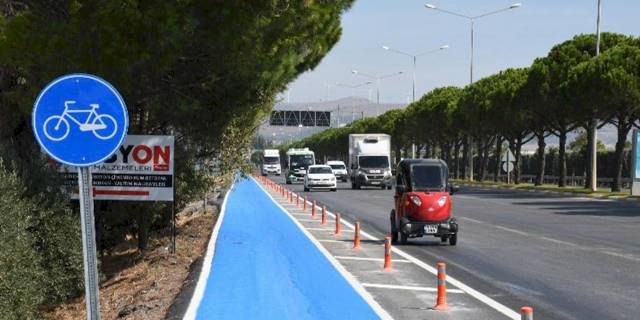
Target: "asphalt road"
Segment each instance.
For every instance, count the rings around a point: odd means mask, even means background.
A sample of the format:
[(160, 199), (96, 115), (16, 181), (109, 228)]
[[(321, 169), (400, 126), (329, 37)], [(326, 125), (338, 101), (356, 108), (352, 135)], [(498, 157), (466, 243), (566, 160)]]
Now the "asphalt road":
[[(501, 303), (515, 310), (525, 305), (534, 306), (536, 319), (637, 319), (640, 312), (640, 206), (637, 202), (564, 197), (547, 194), (522, 191), (464, 188), (453, 197), (455, 215), (459, 220), (461, 230), (457, 247), (442, 245), (438, 239), (432, 237), (413, 239), (401, 249), (432, 265), (439, 261), (447, 262), (448, 273)], [(316, 200), (351, 221), (360, 220), (364, 230), (379, 236), (389, 233), (389, 213), (393, 205), (393, 191), (374, 189), (350, 190), (350, 184), (341, 183), (337, 192), (305, 192), (309, 199)], [(292, 189), (302, 193), (302, 185), (294, 185)], [(271, 177), (276, 181), (283, 182), (280, 177)]]

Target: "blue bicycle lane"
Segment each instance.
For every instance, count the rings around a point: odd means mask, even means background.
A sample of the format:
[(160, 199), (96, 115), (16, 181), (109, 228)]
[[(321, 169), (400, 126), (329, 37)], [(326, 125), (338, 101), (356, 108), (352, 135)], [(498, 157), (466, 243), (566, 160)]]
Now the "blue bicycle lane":
[[(215, 245), (210, 272), (199, 279), (206, 284), (200, 301), (193, 301), (196, 319), (378, 319), (379, 317), (373, 309), (281, 208), (251, 179), (242, 179), (237, 182), (227, 196), (220, 228)], [(198, 299), (197, 289), (193, 299)], [(203, 273), (209, 268), (203, 265)]]

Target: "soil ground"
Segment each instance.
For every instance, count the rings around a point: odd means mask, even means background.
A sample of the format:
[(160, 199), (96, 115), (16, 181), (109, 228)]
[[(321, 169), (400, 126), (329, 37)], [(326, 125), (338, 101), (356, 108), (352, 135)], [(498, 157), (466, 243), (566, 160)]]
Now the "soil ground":
[[(101, 261), (105, 278), (100, 287), (100, 303), (102, 319), (139, 319), (143, 320), (164, 319), (175, 298), (179, 294), (193, 263), (203, 256), (212, 230), (218, 215), (216, 207), (207, 207), (207, 212), (203, 213), (200, 201), (200, 208), (196, 209), (198, 204), (194, 203), (177, 215), (177, 223), (176, 254), (170, 254), (170, 235), (168, 231), (151, 235), (147, 251), (141, 252), (137, 249), (137, 241), (133, 238), (120, 245), (108, 256), (103, 257)], [(45, 319), (70, 320), (86, 318), (84, 296), (45, 313)]]

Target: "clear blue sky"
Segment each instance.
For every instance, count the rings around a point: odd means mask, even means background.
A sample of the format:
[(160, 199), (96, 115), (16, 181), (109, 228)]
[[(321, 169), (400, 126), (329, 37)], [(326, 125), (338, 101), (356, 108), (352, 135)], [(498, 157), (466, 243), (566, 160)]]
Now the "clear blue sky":
[[(441, 8), (474, 15), (508, 6), (517, 1), (501, 0), (482, 1), (472, 0), (357, 0), (352, 9), (344, 14), (342, 19), (343, 33), (341, 39), (315, 70), (305, 73), (289, 86), (290, 102), (305, 102), (325, 100), (327, 95), (327, 84), (366, 82), (366, 78), (352, 75), (350, 70), (355, 69), (374, 74), (387, 74), (399, 71), (406, 71), (403, 75), (383, 81), (381, 87), (381, 102), (406, 102), (411, 95), (411, 58), (382, 50), (383, 44), (407, 52), (422, 52), (448, 43), (449, 49), (419, 58), (417, 69), (417, 97), (434, 88), (448, 85), (465, 86), (469, 80), (469, 24), (467, 20), (424, 8), (424, 3), (431, 3)], [(506, 68), (528, 66), (537, 57), (544, 56), (552, 46), (581, 33), (595, 33), (597, 0), (524, 0), (521, 7), (476, 21), (475, 79), (478, 79)], [(603, 0), (602, 30), (638, 36), (640, 32), (640, 0)], [(352, 90), (346, 88), (330, 87), (331, 100), (349, 96)], [(364, 87), (355, 91), (355, 96), (368, 97), (368, 90)], [(371, 98), (375, 99), (375, 87)]]

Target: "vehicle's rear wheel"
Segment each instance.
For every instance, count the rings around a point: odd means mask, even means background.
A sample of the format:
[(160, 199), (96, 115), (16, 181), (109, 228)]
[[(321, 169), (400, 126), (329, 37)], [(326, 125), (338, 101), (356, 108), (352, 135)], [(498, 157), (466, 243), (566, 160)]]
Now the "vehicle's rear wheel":
[(332, 188), (331, 190), (332, 192), (336, 192), (338, 190), (336, 188)]
[(457, 242), (457, 233), (452, 235), (449, 238), (449, 244), (452, 246), (456, 246)]
[(442, 236), (441, 238), (441, 242), (443, 243), (447, 242), (448, 238), (446, 236)]
[(391, 190), (392, 188), (393, 187), (389, 185), (388, 187), (387, 185), (387, 190)]
[(287, 179), (286, 182), (286, 184), (291, 184), (292, 182), (291, 181)]
[(381, 190), (385, 190), (386, 187), (383, 185), (382, 187), (381, 185)]
[(309, 192), (311, 190), (309, 188), (305, 187), (304, 186), (304, 190), (305, 192)]

